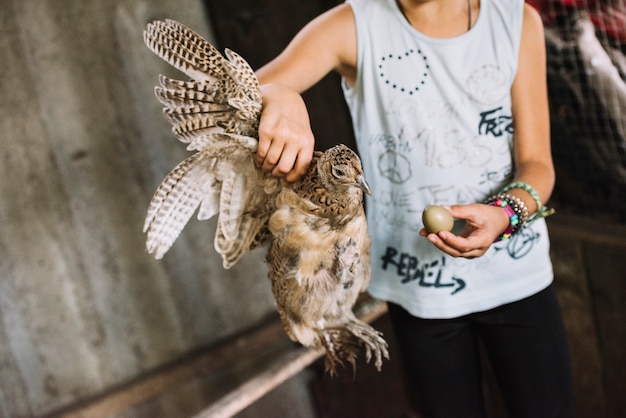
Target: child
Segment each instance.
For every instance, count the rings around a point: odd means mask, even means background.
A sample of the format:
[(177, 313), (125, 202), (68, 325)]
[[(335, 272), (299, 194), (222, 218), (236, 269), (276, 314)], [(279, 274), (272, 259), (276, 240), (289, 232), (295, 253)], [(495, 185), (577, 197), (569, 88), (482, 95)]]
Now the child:
[[(544, 205), (553, 190), (554, 173), (550, 150), (543, 28), (537, 12), (521, 0), (349, 0), (316, 18), (298, 33), (285, 50), (257, 72), (264, 96), (256, 164), (264, 170), (293, 182), (307, 170), (314, 146), (307, 110), (300, 95), (332, 70), (340, 74), (365, 172), (374, 194), (367, 202), (369, 228), (372, 239), (372, 281), (369, 292), (387, 303), (407, 372), (426, 416), (484, 416), (477, 339), (482, 340), (512, 416), (573, 416), (571, 379), (565, 334), (554, 290)], [(453, 232), (428, 233), (422, 226), (421, 213), (428, 204), (445, 205), (458, 222)]]

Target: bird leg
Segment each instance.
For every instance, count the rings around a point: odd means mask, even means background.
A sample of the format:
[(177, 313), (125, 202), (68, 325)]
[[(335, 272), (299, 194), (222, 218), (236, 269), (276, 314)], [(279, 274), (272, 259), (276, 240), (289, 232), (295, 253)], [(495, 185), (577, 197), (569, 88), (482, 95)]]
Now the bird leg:
[(339, 328), (325, 329), (320, 332), (321, 336), (320, 340), (326, 352), (325, 369), (332, 377), (337, 375), (336, 368), (337, 364), (345, 368), (343, 360), (345, 360), (352, 365), (353, 372), (356, 373), (356, 362), (359, 346), (353, 338), (352, 339), (345, 329)]
[(340, 326), (330, 328), (326, 328), (320, 332), (321, 336), (320, 341), (326, 352), (326, 370), (332, 376), (336, 374), (336, 364), (343, 365), (343, 359), (351, 364), (355, 373), (356, 371), (356, 360), (361, 347), (364, 346), (365, 350), (365, 359), (368, 364), (372, 358), (376, 358), (374, 364), (379, 372), (382, 367), (382, 358), (389, 359), (388, 346), (381, 333), (377, 331), (368, 324), (355, 318)]
[(378, 371), (380, 371), (382, 367), (382, 358), (389, 359), (388, 346), (381, 333), (377, 331), (368, 324), (355, 318), (350, 322), (346, 324), (346, 328), (359, 343), (365, 347), (366, 361), (368, 364), (374, 355), (375, 359), (375, 363), (374, 364)]

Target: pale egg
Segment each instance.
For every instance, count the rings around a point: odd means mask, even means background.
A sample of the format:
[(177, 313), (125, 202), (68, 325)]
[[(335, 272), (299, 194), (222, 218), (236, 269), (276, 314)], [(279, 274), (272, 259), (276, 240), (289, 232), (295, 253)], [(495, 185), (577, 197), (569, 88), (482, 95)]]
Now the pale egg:
[(430, 233), (437, 233), (441, 231), (451, 231), (454, 224), (453, 218), (450, 212), (442, 206), (432, 205), (425, 208), (422, 215), (422, 219), (426, 230)]

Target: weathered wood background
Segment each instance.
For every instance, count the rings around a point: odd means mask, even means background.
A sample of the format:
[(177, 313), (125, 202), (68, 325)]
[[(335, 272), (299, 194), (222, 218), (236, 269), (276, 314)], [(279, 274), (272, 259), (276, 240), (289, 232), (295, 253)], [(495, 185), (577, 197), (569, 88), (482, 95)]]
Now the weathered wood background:
[(104, 391), (259, 322), (275, 310), (260, 254), (252, 255), (230, 271), (225, 271), (213, 248), (213, 223), (193, 221), (163, 261), (156, 261), (144, 251), (143, 220), (149, 199), (164, 175), (188, 154), (170, 133), (153, 92), (159, 72), (181, 77), (143, 45), (142, 32), (147, 22), (167, 16), (184, 22), (211, 38), (205, 6), (198, 0), (126, 0), (106, 1), (5, 0), (0, 2), (0, 122), (2, 161), (0, 173), (0, 417), (36, 417)]
[[(94, 0), (7, 0), (0, 2), (0, 127), (2, 147), (0, 178), (0, 417), (27, 417), (57, 415), (79, 416), (102, 405), (115, 405), (114, 409), (101, 409), (102, 416), (132, 417), (187, 416), (201, 412), (214, 395), (271, 359), (274, 348), (290, 349), (275, 321), (273, 304), (260, 252), (250, 256), (229, 272), (224, 270), (212, 247), (213, 222), (192, 222), (163, 261), (156, 261), (144, 251), (143, 220), (150, 197), (166, 173), (188, 154), (170, 133), (152, 92), (159, 73), (181, 76), (143, 46), (142, 31), (148, 21), (167, 17), (180, 20), (223, 47), (235, 49), (257, 67), (276, 55), (306, 21), (340, 1), (237, 0), (116, 0), (101, 2)], [(618, 417), (625, 410), (626, 372), (623, 365), (625, 305), (624, 228), (563, 217), (550, 222), (556, 278), (572, 348), (580, 416)], [(318, 367), (310, 368), (240, 415), (251, 417), (296, 410), (303, 417), (326, 412), (332, 416), (348, 416), (346, 410), (383, 416), (385, 399), (374, 396), (398, 389), (395, 372), (402, 366), (396, 362), (376, 375), (363, 371), (342, 385), (317, 377)], [(352, 143), (351, 128), (336, 77), (331, 76), (305, 96), (320, 149), (338, 141)], [(306, 388), (310, 380), (315, 381), (317, 402)], [(234, 365), (229, 369), (213, 364), (227, 359)], [(250, 346), (248, 336), (261, 336)]]

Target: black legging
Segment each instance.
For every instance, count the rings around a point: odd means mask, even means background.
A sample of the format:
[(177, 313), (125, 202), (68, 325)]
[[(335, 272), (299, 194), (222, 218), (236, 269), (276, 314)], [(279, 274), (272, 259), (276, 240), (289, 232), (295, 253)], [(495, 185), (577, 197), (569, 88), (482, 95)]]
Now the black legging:
[(397, 305), (389, 303), (389, 312), (404, 361), (408, 378), (413, 384), (425, 417), (484, 417), (486, 412), (483, 403), (481, 368), (478, 344), (479, 337), (482, 341), (511, 417), (574, 417), (573, 398), (569, 354), (565, 333), (555, 292), (551, 286), (528, 298), (487, 311), (452, 319), (420, 319), (413, 316)]

